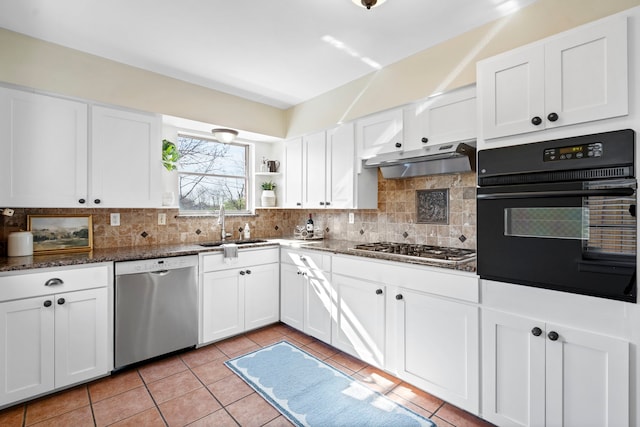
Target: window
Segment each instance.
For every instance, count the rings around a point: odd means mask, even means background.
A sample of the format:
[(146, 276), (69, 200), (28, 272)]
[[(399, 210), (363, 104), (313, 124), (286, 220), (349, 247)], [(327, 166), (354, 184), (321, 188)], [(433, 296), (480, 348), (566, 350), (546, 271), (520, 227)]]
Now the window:
[(247, 199), (249, 146), (237, 143), (224, 144), (212, 139), (185, 135), (178, 135), (177, 146), (181, 156), (179, 162), (178, 170), (179, 174), (179, 202), (180, 210), (184, 212), (201, 213), (219, 209), (222, 204), (227, 212), (248, 212)]

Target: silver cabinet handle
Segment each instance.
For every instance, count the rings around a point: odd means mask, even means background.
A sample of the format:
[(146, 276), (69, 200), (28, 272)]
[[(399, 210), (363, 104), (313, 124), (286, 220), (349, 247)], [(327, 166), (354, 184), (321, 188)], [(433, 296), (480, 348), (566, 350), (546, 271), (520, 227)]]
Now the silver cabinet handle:
[(63, 280), (59, 278), (52, 278), (48, 280), (47, 280), (44, 285), (47, 286), (51, 286), (60, 285), (64, 284)]

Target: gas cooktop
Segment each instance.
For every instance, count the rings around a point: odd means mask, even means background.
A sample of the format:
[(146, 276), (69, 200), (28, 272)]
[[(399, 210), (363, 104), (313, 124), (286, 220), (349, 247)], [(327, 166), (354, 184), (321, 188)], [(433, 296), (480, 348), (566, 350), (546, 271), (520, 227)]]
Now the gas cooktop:
[(451, 264), (457, 264), (467, 262), (476, 258), (476, 252), (473, 250), (457, 248), (428, 245), (404, 243), (384, 242), (374, 242), (376, 243), (358, 244), (353, 249), (359, 251), (372, 251), (424, 259), (426, 260)]

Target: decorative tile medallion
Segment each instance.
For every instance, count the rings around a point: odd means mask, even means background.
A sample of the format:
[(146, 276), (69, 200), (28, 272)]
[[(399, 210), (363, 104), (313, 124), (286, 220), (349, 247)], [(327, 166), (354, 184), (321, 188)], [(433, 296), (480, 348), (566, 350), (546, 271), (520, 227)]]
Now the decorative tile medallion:
[(444, 224), (448, 224), (449, 220), (449, 202), (449, 189), (431, 189), (427, 190), (416, 190), (417, 223)]

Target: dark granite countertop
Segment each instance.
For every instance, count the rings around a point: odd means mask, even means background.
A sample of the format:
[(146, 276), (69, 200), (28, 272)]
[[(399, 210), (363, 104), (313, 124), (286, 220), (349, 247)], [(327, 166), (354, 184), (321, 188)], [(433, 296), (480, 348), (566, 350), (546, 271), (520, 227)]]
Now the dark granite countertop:
[[(78, 265), (92, 263), (124, 261), (186, 255), (194, 255), (204, 252), (222, 252), (222, 247), (203, 247), (196, 243), (191, 243), (182, 245), (165, 245), (96, 249), (90, 252), (82, 253), (55, 254), (17, 257), (0, 257), (0, 273), (30, 269)], [(445, 264), (433, 261), (399, 255), (374, 252), (353, 251), (353, 247), (359, 242), (339, 240), (310, 240), (306, 241), (276, 238), (277, 239), (265, 239), (266, 242), (246, 244), (242, 245), (242, 249), (256, 248), (282, 245), (312, 250), (324, 251), (332, 253), (359, 256), (368, 258), (402, 262), (408, 264), (423, 265), (470, 272), (476, 272), (476, 262), (472, 261), (457, 265)]]

